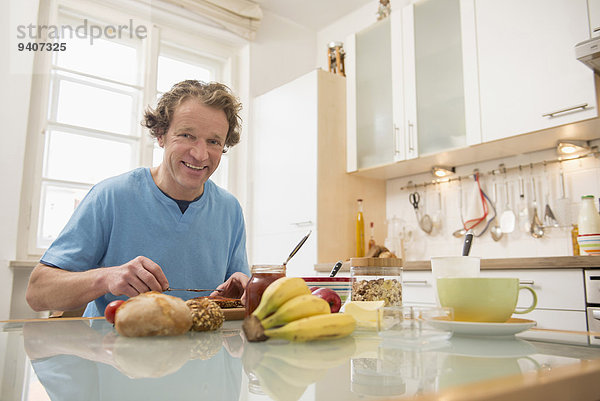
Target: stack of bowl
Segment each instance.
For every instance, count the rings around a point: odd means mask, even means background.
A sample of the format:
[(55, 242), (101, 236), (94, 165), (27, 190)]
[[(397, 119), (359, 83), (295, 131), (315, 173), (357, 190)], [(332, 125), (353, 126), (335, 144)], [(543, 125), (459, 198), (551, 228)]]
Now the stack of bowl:
[(578, 244), (581, 250), (585, 252), (585, 254), (592, 255), (600, 255), (600, 234), (580, 234), (577, 238)]
[(310, 287), (316, 287), (329, 288), (335, 291), (340, 297), (342, 304), (346, 301), (350, 294), (351, 283), (350, 282), (350, 277), (333, 277), (333, 278), (321, 276), (314, 276), (312, 277), (303, 277), (306, 283)]

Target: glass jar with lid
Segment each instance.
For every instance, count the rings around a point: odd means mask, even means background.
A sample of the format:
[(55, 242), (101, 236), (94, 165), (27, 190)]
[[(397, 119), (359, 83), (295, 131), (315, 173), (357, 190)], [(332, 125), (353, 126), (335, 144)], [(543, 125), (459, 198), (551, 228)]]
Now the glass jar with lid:
[(285, 266), (281, 265), (253, 265), (251, 269), (251, 277), (246, 287), (246, 316), (249, 316), (258, 306), (262, 297), (262, 295), (266, 288), (273, 282), (279, 278), (286, 276), (285, 271)]
[(386, 306), (398, 306), (402, 305), (402, 259), (398, 258), (351, 258), (351, 301), (384, 301)]

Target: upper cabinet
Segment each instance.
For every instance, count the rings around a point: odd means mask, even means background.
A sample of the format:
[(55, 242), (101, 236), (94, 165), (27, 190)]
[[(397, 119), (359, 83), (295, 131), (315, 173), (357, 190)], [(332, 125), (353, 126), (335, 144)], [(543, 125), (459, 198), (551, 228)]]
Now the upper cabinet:
[[(482, 161), (482, 154), (500, 157), (491, 150), (497, 140), (521, 141), (520, 150), (533, 151), (551, 147), (559, 134), (555, 132), (540, 141), (537, 132), (598, 117), (594, 72), (575, 58), (574, 45), (589, 38), (600, 25), (600, 0), (416, 0), (403, 7), (392, 4), (391, 16), (348, 38), (346, 42), (348, 112), (347, 117), (347, 171), (370, 177), (385, 178), (424, 172), (432, 162), (463, 163)], [(465, 160), (465, 153), (471, 145), (478, 145), (478, 160)], [(522, 142), (531, 137), (531, 143)]]
[(481, 118), (483, 141), (490, 141), (597, 117), (597, 108), (593, 72), (574, 57), (574, 45), (590, 37), (587, 1), (583, 0), (476, 0), (477, 39), (479, 63)]
[(392, 13), (390, 17), (378, 22), (365, 30), (349, 37), (345, 42), (347, 57), (346, 61), (347, 79), (347, 129), (348, 133), (347, 150), (347, 170), (352, 171), (390, 163), (407, 158), (402, 130), (402, 81), (400, 15)]
[(430, 154), (479, 143), (481, 139), (479, 119), (477, 65), (475, 42), (475, 26), (473, 1), (447, 0), (422, 0), (402, 9), (405, 128), (410, 143), (416, 143), (419, 156)]
[(347, 58), (348, 132), (348, 171), (367, 169), (480, 142), (480, 133), (473, 1), (447, 0), (423, 0), (409, 6), (395, 9), (389, 17), (346, 39)]
[(588, 0), (588, 6), (591, 36), (596, 37), (600, 36), (600, 0)]

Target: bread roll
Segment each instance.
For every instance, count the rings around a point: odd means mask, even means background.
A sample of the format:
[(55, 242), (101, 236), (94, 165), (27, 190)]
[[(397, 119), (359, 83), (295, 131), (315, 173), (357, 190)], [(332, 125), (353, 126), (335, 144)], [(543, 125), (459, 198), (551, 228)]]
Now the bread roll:
[(214, 302), (206, 298), (200, 298), (198, 299), (191, 299), (186, 302), (187, 307), (191, 310), (193, 324), (191, 328), (192, 331), (208, 331), (220, 329), (224, 321), (224, 315), (220, 307)]
[(131, 298), (125, 302), (119, 307), (115, 316), (115, 328), (120, 335), (131, 337), (158, 336), (171, 336), (184, 334), (188, 331), (192, 325), (192, 317), (190, 311), (185, 302), (179, 298), (152, 291), (153, 292), (147, 292)]

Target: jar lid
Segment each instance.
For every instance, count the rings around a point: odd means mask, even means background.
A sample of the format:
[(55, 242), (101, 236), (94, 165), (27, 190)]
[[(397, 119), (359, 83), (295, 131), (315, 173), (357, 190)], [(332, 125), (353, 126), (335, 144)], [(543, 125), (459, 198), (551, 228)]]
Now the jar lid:
[(285, 266), (281, 265), (253, 265), (251, 268), (251, 273), (274, 273), (285, 272)]
[(351, 267), (366, 267), (370, 266), (381, 267), (402, 267), (402, 258), (370, 258), (364, 257), (362, 258), (351, 258), (350, 263)]

